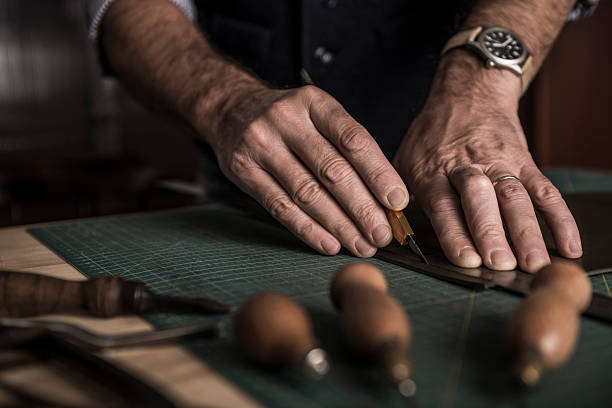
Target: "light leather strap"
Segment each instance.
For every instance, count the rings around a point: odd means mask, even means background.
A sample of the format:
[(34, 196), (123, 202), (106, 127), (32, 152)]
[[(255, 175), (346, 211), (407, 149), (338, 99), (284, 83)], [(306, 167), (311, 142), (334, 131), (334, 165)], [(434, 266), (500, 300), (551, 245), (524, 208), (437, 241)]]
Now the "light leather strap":
[(483, 29), (482, 25), (474, 28), (461, 31), (452, 36), (446, 44), (441, 53), (443, 55), (450, 50), (457, 47), (462, 46), (470, 42), (474, 41)]
[(521, 83), (522, 87), (521, 96), (525, 93), (529, 86), (534, 76), (535, 72), (533, 68), (533, 59), (531, 55), (529, 55), (524, 62), (521, 68), (522, 70)]

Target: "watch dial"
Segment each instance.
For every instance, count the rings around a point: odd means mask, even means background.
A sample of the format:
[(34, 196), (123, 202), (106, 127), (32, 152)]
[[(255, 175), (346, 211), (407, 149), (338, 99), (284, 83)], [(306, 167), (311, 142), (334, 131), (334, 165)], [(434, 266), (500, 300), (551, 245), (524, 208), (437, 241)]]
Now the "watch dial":
[(518, 58), (524, 53), (524, 48), (520, 41), (510, 33), (504, 30), (492, 30), (485, 33), (483, 41), (484, 47), (492, 54), (497, 57), (507, 60), (513, 60)]

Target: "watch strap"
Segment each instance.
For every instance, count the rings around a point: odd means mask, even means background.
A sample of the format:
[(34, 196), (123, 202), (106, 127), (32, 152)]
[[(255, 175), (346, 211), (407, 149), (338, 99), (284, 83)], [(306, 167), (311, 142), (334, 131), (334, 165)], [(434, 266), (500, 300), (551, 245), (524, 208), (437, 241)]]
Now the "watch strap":
[(533, 68), (533, 58), (530, 54), (525, 60), (521, 68), (522, 69), (521, 84), (521, 96), (525, 93), (529, 86), (534, 76), (535, 72)]
[(454, 48), (462, 46), (474, 41), (483, 29), (482, 25), (474, 28), (461, 31), (452, 36), (446, 44), (441, 53), (443, 55), (450, 50)]

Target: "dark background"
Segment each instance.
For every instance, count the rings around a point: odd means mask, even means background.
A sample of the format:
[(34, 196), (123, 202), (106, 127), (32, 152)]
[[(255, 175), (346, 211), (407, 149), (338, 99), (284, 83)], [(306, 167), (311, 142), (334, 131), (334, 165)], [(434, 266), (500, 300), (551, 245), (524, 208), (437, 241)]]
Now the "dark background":
[[(195, 194), (203, 194), (203, 187), (198, 183), (199, 155), (194, 147), (192, 132), (166, 119), (147, 111), (132, 100), (113, 79), (101, 76), (95, 53), (87, 37), (81, 0), (0, 0), (0, 225), (7, 225), (173, 207), (193, 203)], [(568, 25), (522, 103), (521, 113), (531, 147), (537, 162), (543, 166), (574, 166), (597, 169), (612, 169), (612, 78), (612, 48), (609, 44), (611, 30), (612, 4), (603, 0), (592, 17)]]

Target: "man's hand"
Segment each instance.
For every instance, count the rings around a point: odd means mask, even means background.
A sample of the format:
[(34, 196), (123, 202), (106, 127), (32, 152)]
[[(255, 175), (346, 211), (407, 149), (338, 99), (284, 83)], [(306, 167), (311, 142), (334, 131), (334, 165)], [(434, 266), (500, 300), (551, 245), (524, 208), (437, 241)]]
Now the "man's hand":
[[(478, 59), (465, 50), (454, 50), (444, 57), (437, 74), (427, 103), (410, 128), (395, 158), (395, 164), (429, 217), (445, 254), (452, 263), (464, 267), (477, 267), (483, 262), (489, 268), (499, 270), (513, 269), (517, 263), (504, 231), (503, 218), (515, 250), (520, 268), (530, 273), (550, 262), (533, 207), (540, 210), (553, 233), (559, 254), (572, 258), (581, 257), (582, 251), (578, 228), (560, 193), (539, 170), (531, 158), (517, 113), (521, 79), (506, 70), (487, 70)], [(521, 180), (506, 179), (493, 186), (493, 181), (508, 174)]]
[[(227, 111), (243, 110), (242, 116), (254, 118), (242, 126), (234, 126), (230, 117), (221, 124), (217, 133), (223, 136), (210, 139), (222, 170), (229, 179), (264, 206), (268, 212), (311, 247), (324, 254), (336, 254), (343, 245), (356, 256), (371, 257), (377, 248), (387, 245), (393, 237), (381, 204), (391, 209), (402, 209), (408, 204), (408, 194), (403, 182), (368, 132), (351, 117), (334, 98), (316, 87), (307, 86), (291, 90), (268, 90), (256, 98), (261, 102), (247, 101), (252, 97), (237, 98), (242, 106)], [(251, 110), (250, 114), (244, 113), (244, 109)]]
[(390, 242), (392, 235), (382, 205), (398, 210), (408, 204), (408, 193), (404, 184), (371, 136), (331, 96), (312, 86), (289, 90), (275, 90), (218, 53), (198, 30), (172, 2), (162, 0), (117, 0), (110, 7), (103, 21), (102, 43), (111, 66), (127, 86), (148, 102), (169, 110), (185, 120), (214, 150), (222, 170), (228, 178), (257, 200), (279, 221), (310, 246), (325, 254), (337, 254), (341, 244), (357, 256), (368, 257)]

